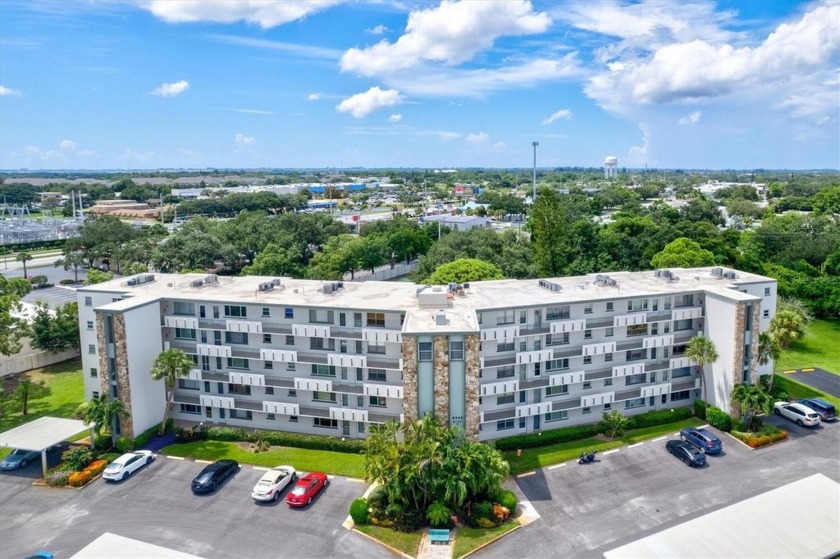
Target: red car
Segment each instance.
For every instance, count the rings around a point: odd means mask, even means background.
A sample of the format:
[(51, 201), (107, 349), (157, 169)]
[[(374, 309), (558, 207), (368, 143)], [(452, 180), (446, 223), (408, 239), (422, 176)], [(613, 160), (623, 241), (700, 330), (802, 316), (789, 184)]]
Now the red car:
[(323, 473), (309, 473), (299, 479), (291, 491), (287, 494), (286, 501), (289, 506), (301, 507), (310, 504), (317, 493), (327, 486), (329, 482), (327, 475)]

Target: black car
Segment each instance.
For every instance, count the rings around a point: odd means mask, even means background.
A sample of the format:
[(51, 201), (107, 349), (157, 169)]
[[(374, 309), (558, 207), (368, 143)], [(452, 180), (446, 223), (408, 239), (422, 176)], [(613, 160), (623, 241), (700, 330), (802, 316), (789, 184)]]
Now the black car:
[(834, 406), (827, 401), (817, 398), (811, 398), (809, 399), (801, 399), (797, 401), (811, 409), (819, 415), (820, 415), (822, 421), (832, 421), (836, 419), (836, 410)]
[(205, 467), (192, 481), (191, 486), (192, 492), (196, 494), (207, 493), (217, 490), (224, 481), (238, 471), (239, 467), (238, 463), (233, 460), (221, 460)]
[(679, 440), (671, 440), (666, 443), (666, 450), (690, 466), (700, 467), (706, 465), (706, 459), (704, 454), (695, 446), (687, 442)]

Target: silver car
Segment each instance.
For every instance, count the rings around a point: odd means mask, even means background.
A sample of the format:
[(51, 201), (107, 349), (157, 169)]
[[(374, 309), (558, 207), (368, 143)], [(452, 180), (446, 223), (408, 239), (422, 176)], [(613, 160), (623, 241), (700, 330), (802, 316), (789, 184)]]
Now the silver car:
[(0, 462), (0, 470), (5, 470), (7, 471), (25, 467), (29, 463), (38, 459), (41, 452), (21, 449), (15, 449)]

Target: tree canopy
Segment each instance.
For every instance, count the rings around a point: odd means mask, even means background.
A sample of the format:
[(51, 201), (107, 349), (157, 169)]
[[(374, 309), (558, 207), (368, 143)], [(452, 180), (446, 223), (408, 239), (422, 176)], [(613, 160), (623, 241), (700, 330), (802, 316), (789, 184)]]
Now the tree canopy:
[(655, 268), (664, 268), (673, 267), (688, 268), (715, 265), (714, 256), (712, 252), (704, 249), (696, 242), (684, 237), (681, 237), (667, 244), (663, 250), (655, 255), (651, 261), (651, 265)]
[(503, 279), (504, 275), (500, 269), (492, 263), (477, 259), (464, 258), (443, 265), (438, 268), (423, 282), (429, 284), (447, 284), (451, 282), (461, 283), (474, 281)]

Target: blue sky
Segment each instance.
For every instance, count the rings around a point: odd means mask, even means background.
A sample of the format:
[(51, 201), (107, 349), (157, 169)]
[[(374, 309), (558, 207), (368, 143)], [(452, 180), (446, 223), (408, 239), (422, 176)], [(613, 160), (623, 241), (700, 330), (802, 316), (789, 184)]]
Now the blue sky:
[(600, 166), (607, 155), (617, 155), (620, 167), (801, 169), (840, 167), (840, 2), (752, 1), (689, 2), (642, 0), (408, 2), (203, 0), (94, 1), (4, 0), (0, 3), (0, 169), (107, 169), (261, 167), (531, 167), (535, 140), (539, 167)]

